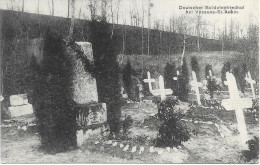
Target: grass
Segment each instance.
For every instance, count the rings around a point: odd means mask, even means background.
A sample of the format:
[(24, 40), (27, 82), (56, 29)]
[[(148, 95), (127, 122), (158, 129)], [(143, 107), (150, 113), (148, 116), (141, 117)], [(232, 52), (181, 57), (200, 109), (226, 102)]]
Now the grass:
[[(157, 79), (161, 73), (161, 75), (163, 75), (165, 66), (166, 66), (167, 62), (175, 62), (176, 66), (180, 66), (181, 56), (181, 54), (163, 55), (154, 56), (152, 55), (121, 55), (123, 54), (119, 55), (118, 56), (117, 62), (118, 61), (121, 68), (125, 68), (124, 67), (129, 59), (131, 63), (133, 69), (134, 69), (139, 72), (141, 72), (142, 64), (143, 62), (144, 70), (145, 72), (150, 71), (151, 73), (151, 77)], [(229, 61), (234, 66), (242, 62), (242, 56), (240, 53), (232, 51), (225, 51), (223, 55), (222, 56), (222, 52), (218, 51), (213, 51), (209, 52), (205, 51), (207, 52), (186, 52), (185, 56), (187, 57), (187, 61), (190, 74), (191, 73), (191, 69), (190, 58), (193, 56), (197, 57), (200, 68), (200, 73), (201, 77), (205, 77), (205, 68), (206, 64), (208, 64), (212, 65), (212, 69), (213, 75), (220, 78), (221, 72), (221, 70), (225, 62)]]

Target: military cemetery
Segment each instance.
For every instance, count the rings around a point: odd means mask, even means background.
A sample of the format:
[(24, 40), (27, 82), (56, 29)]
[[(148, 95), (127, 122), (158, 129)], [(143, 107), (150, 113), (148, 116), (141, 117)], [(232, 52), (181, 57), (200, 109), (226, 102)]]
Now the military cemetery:
[[(195, 11), (203, 12), (203, 7), (199, 9), (184, 7), (181, 1), (133, 0), (70, 0), (62, 2), (57, 0), (28, 0), (14, 1), (4, 0), (4, 5), (0, 7), (0, 96), (1, 118), (1, 163), (51, 163), (146, 164), (183, 164), (254, 164), (259, 163), (259, 18), (257, 12), (245, 8), (243, 12), (251, 18), (248, 22), (241, 22), (242, 15), (218, 14), (213, 18), (212, 13), (195, 14)], [(253, 0), (249, 3), (239, 2), (249, 8), (258, 4), (257, 0)], [(201, 6), (211, 2), (204, 0), (198, 0)], [(232, 5), (227, 2), (218, 1), (220, 6)], [(243, 10), (236, 7), (235, 11)], [(232, 0), (234, 5), (238, 0)]]

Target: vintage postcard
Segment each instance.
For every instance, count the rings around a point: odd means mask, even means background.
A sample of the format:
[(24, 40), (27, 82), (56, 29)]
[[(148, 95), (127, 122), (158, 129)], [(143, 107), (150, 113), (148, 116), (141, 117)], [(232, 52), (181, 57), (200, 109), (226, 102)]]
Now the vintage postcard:
[(259, 163), (259, 0), (0, 0), (0, 93), (1, 127), (1, 163), (65, 164), (169, 164), (236, 164)]

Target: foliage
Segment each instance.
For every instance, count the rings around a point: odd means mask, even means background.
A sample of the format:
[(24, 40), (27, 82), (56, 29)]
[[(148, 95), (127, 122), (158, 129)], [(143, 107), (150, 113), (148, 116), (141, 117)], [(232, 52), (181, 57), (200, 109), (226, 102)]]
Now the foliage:
[(181, 69), (181, 73), (179, 77), (179, 82), (178, 80), (179, 85), (178, 96), (181, 101), (186, 101), (187, 103), (188, 99), (189, 85), (189, 78), (188, 69), (186, 61), (186, 58), (183, 59), (183, 64)]
[(174, 106), (177, 104), (178, 100), (171, 99), (167, 99), (158, 104), (158, 116), (160, 120), (164, 120), (159, 129), (159, 135), (155, 141), (156, 145), (160, 147), (170, 147), (177, 146), (181, 145), (182, 142), (189, 140), (190, 135), (189, 134), (188, 130), (180, 123), (180, 120), (184, 115), (180, 113), (176, 112), (174, 112)]
[(120, 128), (119, 124), (121, 115), (121, 109), (120, 109), (122, 105), (120, 92), (121, 90), (119, 82), (119, 74), (120, 72), (118, 64), (116, 61), (115, 42), (116, 36), (111, 37), (111, 35), (108, 23), (103, 21), (99, 22), (93, 20), (90, 25), (91, 34), (90, 37), (90, 41), (92, 44), (94, 60), (95, 61), (96, 77), (99, 101), (107, 104), (108, 119), (108, 123), (110, 127), (110, 133), (115, 133), (115, 134), (119, 133)]
[(168, 120), (170, 116), (174, 113), (174, 107), (178, 102), (178, 100), (174, 99), (168, 99), (164, 100), (158, 104), (158, 116), (160, 120)]
[(168, 120), (165, 120), (159, 129), (159, 135), (156, 140), (156, 146), (163, 147), (171, 147), (175, 146), (176, 147), (180, 145), (181, 145), (181, 143), (189, 140), (190, 136), (188, 130), (181, 124), (180, 119), (182, 118), (182, 114), (178, 113), (175, 114), (171, 115), (170, 115)]
[(242, 151), (243, 156), (245, 157), (247, 162), (253, 159), (259, 159), (259, 138), (254, 136), (254, 139), (249, 140), (247, 141), (248, 147), (249, 150), (246, 150)]
[(129, 138), (128, 136), (130, 132), (131, 131), (129, 131), (133, 123), (133, 120), (131, 116), (125, 116), (123, 120), (120, 120), (119, 125), (121, 131), (120, 132), (122, 133), (118, 133), (117, 136), (119, 139), (124, 140), (128, 139)]
[(209, 70), (213, 71), (212, 70), (212, 66), (208, 64), (205, 66), (205, 78), (207, 79), (209, 75)]
[(138, 135), (133, 138), (133, 142), (136, 144), (143, 145), (147, 145), (145, 144), (149, 143), (149, 136), (144, 135), (142, 134), (143, 135)]
[(126, 134), (130, 131), (129, 130), (133, 123), (133, 118), (132, 120), (131, 116), (127, 116), (122, 122), (122, 129), (124, 134)]
[[(31, 87), (29, 86), (32, 76), (30, 68), (30, 56), (26, 54), (30, 53), (29, 52), (28, 47), (28, 41), (25, 35), (17, 33), (17, 36), (11, 40), (10, 38), (6, 38), (3, 50), (3, 67), (3, 76), (4, 74), (3, 83), (3, 95), (5, 98), (11, 96), (9, 95), (14, 95), (23, 93), (27, 93)], [(6, 101), (7, 99), (3, 100)], [(7, 33), (9, 32), (8, 30)]]
[(226, 72), (230, 72), (231, 70), (231, 66), (230, 62), (226, 62), (225, 64), (224, 62), (224, 65), (221, 71), (221, 78), (223, 85), (225, 80), (226, 82)]
[(122, 69), (123, 74), (123, 78), (124, 86), (126, 90), (127, 94), (129, 97), (129, 98), (133, 100), (134, 99), (133, 95), (131, 91), (132, 85), (132, 77), (131, 79), (132, 73), (132, 68), (131, 63), (128, 59), (127, 64), (123, 70)]
[(247, 73), (247, 67), (245, 63), (243, 64), (241, 65), (243, 66), (238, 65), (237, 67), (234, 67), (233, 72), (236, 79), (237, 85), (239, 85), (240, 88), (242, 93), (244, 93), (245, 92), (246, 82), (245, 78)]
[(215, 79), (213, 78), (207, 78), (207, 87), (209, 91), (211, 99), (213, 98), (214, 91), (218, 90), (220, 88), (218, 84), (217, 84)]
[(177, 81), (173, 80), (173, 77), (177, 77), (177, 72), (176, 68), (175, 63), (169, 64), (171, 63), (167, 63), (164, 69), (164, 74), (165, 88), (169, 88), (173, 90), (173, 93), (176, 93), (178, 89)]
[(75, 111), (72, 110), (75, 104), (72, 98), (71, 85), (72, 87), (72, 67), (69, 59), (65, 52), (65, 47), (60, 36), (47, 30), (44, 40), (44, 47), (42, 66), (37, 66), (35, 59), (31, 61), (31, 67), (34, 68), (33, 91), (32, 93), (33, 103), (38, 124), (37, 124), (39, 133), (41, 140), (42, 148), (48, 152), (54, 153), (59, 152), (66, 151), (72, 147), (76, 147), (76, 130), (77, 128)]
[(197, 80), (200, 81), (200, 70), (197, 58), (194, 56), (192, 57), (191, 58), (191, 65), (192, 69), (196, 74)]

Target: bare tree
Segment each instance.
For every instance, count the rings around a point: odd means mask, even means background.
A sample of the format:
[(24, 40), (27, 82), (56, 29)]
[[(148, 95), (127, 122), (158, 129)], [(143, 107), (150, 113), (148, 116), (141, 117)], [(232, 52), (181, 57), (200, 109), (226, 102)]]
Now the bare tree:
[(200, 32), (201, 20), (201, 16), (199, 15), (195, 18), (197, 18), (197, 27), (196, 25), (197, 29), (197, 50), (200, 51)]
[(52, 12), (51, 7), (49, 1), (50, 0), (48, 0), (48, 4), (50, 15), (52, 15)]
[(151, 21), (151, 10), (150, 12), (151, 8), (152, 6), (153, 8), (153, 5), (150, 0), (148, 0), (148, 36), (147, 45), (148, 43), (147, 47), (148, 51), (147, 53), (149, 56), (150, 52), (150, 35)]
[(22, 0), (22, 12), (24, 12), (24, 0)]
[(234, 23), (231, 17), (230, 24), (230, 33), (229, 34), (231, 42), (235, 41), (234, 40), (234, 24), (233, 26)]
[(37, 12), (39, 15), (39, 10), (40, 2), (39, 1), (41, 0), (38, 0), (37, 7)]
[(92, 20), (96, 19), (97, 11), (97, 0), (91, 0), (88, 2), (90, 2), (89, 6), (91, 14), (91, 20)]
[(68, 0), (68, 13), (67, 18), (69, 18), (70, 14), (70, 0)]
[(107, 0), (102, 0), (101, 3), (101, 20), (106, 21), (107, 21), (107, 11), (108, 7), (107, 9), (108, 5), (108, 4)]
[(75, 10), (75, 0), (71, 0), (71, 6), (72, 10), (71, 15), (71, 22), (69, 34), (69, 39), (72, 39), (73, 37), (74, 26), (75, 20), (74, 16)]
[(129, 9), (130, 17), (130, 21), (132, 27), (133, 25), (133, 21), (134, 13), (133, 15), (132, 3)]
[(122, 46), (122, 53), (125, 54), (125, 50), (126, 36), (126, 31), (125, 27), (126, 23), (126, 17), (124, 14), (123, 23), (124, 25), (122, 31), (122, 37), (123, 41)]
[(117, 0), (117, 6), (116, 15), (117, 23), (118, 25), (119, 17), (119, 13), (121, 0)]
[(110, 6), (111, 18), (111, 22), (113, 25), (114, 27), (114, 15), (113, 4), (113, 0), (110, 0), (111, 5)]
[(176, 23), (177, 25), (178, 31), (181, 36), (180, 38), (180, 35), (177, 36), (182, 40), (182, 41), (181, 45), (183, 49), (182, 48), (181, 62), (181, 66), (183, 65), (183, 61), (186, 50), (186, 47), (191, 45), (187, 45), (187, 40), (190, 36), (186, 35), (188, 34), (191, 29), (192, 31), (192, 18), (190, 18), (185, 15), (182, 15), (180, 16), (176, 19)]
[(52, 0), (52, 16), (54, 16), (54, 0)]

